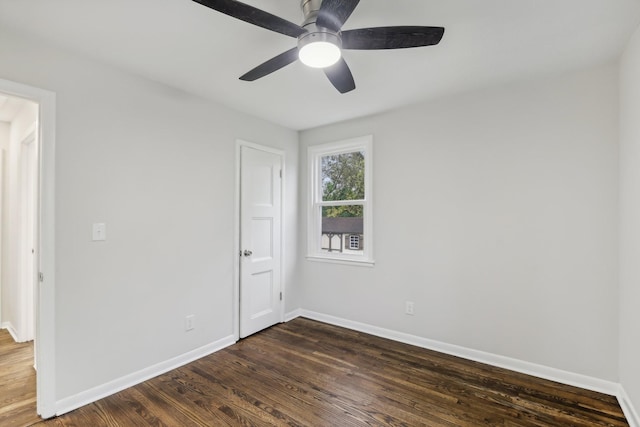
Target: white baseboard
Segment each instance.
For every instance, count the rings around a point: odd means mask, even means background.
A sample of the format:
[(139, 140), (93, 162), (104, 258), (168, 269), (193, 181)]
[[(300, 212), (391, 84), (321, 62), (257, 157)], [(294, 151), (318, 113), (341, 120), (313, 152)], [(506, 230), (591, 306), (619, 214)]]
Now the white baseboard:
[(235, 343), (236, 341), (232, 334), (217, 341), (168, 360), (98, 386), (69, 397), (60, 400), (56, 402), (56, 415), (61, 415), (68, 412), (111, 395), (189, 363), (193, 361), (218, 351)]
[(631, 427), (640, 427), (640, 417), (624, 388), (621, 384), (620, 386), (617, 395), (618, 400), (628, 422)]
[(297, 309), (285, 314), (284, 317), (284, 322), (288, 322), (298, 317), (301, 317), (302, 315), (302, 311), (301, 309)]
[(562, 370), (503, 356), (459, 346), (391, 330), (307, 310), (300, 310), (300, 316), (311, 319), (335, 325), (404, 343), (482, 363), (573, 386), (610, 395), (617, 396), (620, 389), (620, 384), (613, 382)]
[(0, 325), (0, 329), (6, 329), (10, 334), (15, 342), (20, 342), (17, 337), (18, 336), (17, 332), (11, 322), (6, 321), (8, 322), (3, 322), (1, 326)]

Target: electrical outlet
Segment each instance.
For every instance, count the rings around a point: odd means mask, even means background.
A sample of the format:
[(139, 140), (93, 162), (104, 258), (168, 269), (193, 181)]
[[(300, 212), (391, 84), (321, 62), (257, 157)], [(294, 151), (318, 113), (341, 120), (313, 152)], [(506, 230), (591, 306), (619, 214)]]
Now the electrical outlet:
[(414, 302), (410, 301), (406, 301), (405, 304), (405, 314), (410, 315), (414, 315)]
[(195, 329), (195, 315), (190, 315), (185, 317), (185, 331), (189, 331)]

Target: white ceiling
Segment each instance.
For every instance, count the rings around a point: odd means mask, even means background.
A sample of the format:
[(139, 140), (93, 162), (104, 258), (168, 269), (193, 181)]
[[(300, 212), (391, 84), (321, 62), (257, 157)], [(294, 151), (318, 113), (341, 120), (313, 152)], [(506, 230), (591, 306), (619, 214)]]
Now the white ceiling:
[[(228, 106), (294, 129), (304, 129), (383, 111), (453, 93), (544, 73), (558, 72), (610, 61), (618, 57), (628, 39), (640, 21), (640, 0), (363, 0), (343, 29), (395, 25), (433, 25), (447, 28), (439, 46), (391, 51), (344, 51), (356, 81), (356, 90), (342, 96), (333, 88), (321, 71), (307, 68), (298, 62), (255, 82), (238, 81), (238, 77), (262, 62), (296, 45), (295, 39), (262, 29), (211, 10), (189, 0), (0, 0), (0, 26), (80, 53), (147, 77), (217, 101)], [(249, 4), (297, 23), (303, 21), (298, 0), (244, 0)]]

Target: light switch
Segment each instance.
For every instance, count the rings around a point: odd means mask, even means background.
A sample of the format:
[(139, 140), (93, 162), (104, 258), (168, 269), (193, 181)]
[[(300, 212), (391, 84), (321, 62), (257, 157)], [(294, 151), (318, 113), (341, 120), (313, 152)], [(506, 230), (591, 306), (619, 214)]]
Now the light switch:
[(106, 224), (104, 223), (94, 223), (92, 232), (93, 231), (92, 235), (93, 237), (92, 241), (102, 241), (106, 240)]

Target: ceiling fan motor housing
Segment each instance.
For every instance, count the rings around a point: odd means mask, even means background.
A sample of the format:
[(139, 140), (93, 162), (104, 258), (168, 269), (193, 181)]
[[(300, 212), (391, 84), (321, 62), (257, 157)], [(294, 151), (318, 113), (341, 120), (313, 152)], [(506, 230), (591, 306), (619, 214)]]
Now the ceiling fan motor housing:
[(303, 28), (311, 19), (315, 23), (316, 18), (323, 0), (301, 0), (301, 7), (304, 15), (305, 21), (302, 25)]
[(316, 25), (316, 19), (322, 3), (322, 0), (301, 0), (301, 6), (305, 19), (301, 27), (308, 31), (298, 37), (298, 49), (300, 50), (306, 45), (317, 42), (327, 42), (336, 45), (340, 50), (342, 47), (342, 41), (339, 33), (326, 28), (320, 27)]

